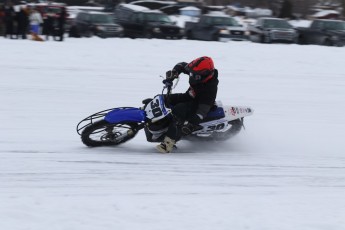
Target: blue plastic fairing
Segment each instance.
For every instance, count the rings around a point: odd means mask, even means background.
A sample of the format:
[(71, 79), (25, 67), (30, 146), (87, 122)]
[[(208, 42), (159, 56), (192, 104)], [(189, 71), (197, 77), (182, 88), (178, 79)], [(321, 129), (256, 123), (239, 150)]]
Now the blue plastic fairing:
[(219, 107), (218, 106), (215, 110), (212, 110), (207, 114), (207, 118), (220, 118), (225, 116), (225, 114), (223, 108)]
[(104, 119), (109, 122), (112, 123), (131, 122), (141, 122), (145, 121), (145, 113), (144, 111), (137, 108), (119, 108), (113, 110), (106, 115)]

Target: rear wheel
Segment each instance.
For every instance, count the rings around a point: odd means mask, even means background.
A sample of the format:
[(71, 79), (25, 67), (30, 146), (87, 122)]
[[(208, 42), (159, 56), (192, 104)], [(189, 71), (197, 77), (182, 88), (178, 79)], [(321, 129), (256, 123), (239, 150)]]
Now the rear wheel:
[(243, 124), (242, 120), (241, 119), (237, 119), (229, 122), (230, 127), (227, 131), (223, 132), (215, 132), (208, 136), (189, 135), (189, 136), (184, 137), (184, 139), (194, 141), (192, 140), (205, 141), (225, 141), (231, 138), (236, 135), (241, 131)]
[(218, 141), (223, 141), (228, 139), (236, 135), (241, 131), (243, 124), (242, 120), (241, 119), (237, 119), (235, 120), (231, 121), (230, 120), (229, 125), (231, 125), (231, 126), (227, 131), (223, 132), (216, 132), (212, 134), (212, 139)]
[(138, 131), (136, 128), (137, 124), (135, 123), (131, 123), (111, 124), (105, 120), (101, 120), (96, 122), (85, 128), (81, 134), (81, 138), (83, 143), (87, 146), (92, 147), (105, 146), (118, 145), (127, 141), (131, 139), (135, 136)]

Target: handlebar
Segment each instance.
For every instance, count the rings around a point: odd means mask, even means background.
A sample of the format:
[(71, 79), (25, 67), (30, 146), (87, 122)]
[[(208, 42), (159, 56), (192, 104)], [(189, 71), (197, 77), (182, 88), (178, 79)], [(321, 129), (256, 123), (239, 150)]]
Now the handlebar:
[[(164, 85), (162, 92), (162, 94), (164, 94), (164, 90), (167, 89), (167, 90), (166, 97), (167, 95), (166, 99), (168, 103), (166, 104), (170, 104), (169, 102), (170, 96), (172, 89), (176, 87), (177, 84), (179, 79), (177, 75), (176, 77), (170, 78), (172, 77), (164, 79), (162, 82)], [(172, 82), (176, 79), (177, 79), (176, 83)]]

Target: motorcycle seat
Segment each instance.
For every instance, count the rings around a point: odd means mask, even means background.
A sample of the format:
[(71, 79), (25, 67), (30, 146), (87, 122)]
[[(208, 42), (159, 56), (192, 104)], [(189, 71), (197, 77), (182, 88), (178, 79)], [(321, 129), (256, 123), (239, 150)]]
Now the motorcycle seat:
[(215, 105), (215, 106), (212, 107), (212, 108), (208, 113), (206, 117), (207, 118), (205, 118), (201, 121), (204, 122), (220, 119), (225, 117), (225, 115), (224, 111), (222, 107), (219, 107)]

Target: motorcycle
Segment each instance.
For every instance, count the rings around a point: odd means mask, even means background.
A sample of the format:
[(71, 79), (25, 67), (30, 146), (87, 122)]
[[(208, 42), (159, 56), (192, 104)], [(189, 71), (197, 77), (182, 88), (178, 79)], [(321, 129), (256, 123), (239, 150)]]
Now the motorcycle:
[[(147, 141), (150, 142), (161, 142), (164, 138), (169, 125), (173, 118), (172, 110), (169, 106), (169, 97), (173, 89), (179, 81), (163, 80), (163, 88), (162, 93), (157, 95), (153, 98), (149, 98), (142, 101), (143, 106), (139, 107), (121, 107), (104, 110), (91, 115), (85, 118), (78, 123), (76, 128), (77, 132), (81, 137), (82, 142), (87, 146), (91, 147), (106, 146), (112, 146), (121, 144), (133, 139), (140, 130), (144, 129)], [(244, 117), (249, 116), (253, 114), (253, 109), (245, 106), (235, 106), (223, 105), (221, 101), (217, 101), (208, 114), (199, 125), (200, 128), (187, 135), (183, 135), (180, 139), (184, 140), (219, 141), (225, 141), (239, 133), (244, 125)]]

